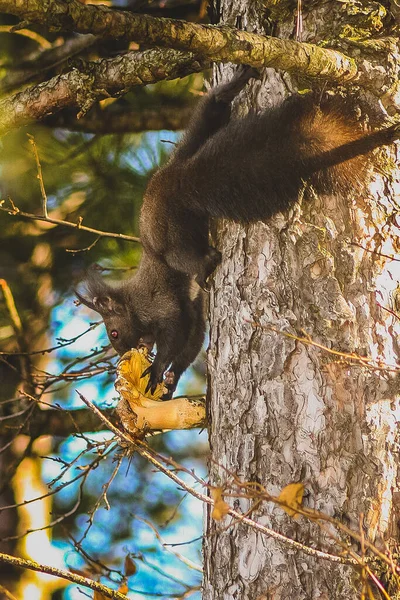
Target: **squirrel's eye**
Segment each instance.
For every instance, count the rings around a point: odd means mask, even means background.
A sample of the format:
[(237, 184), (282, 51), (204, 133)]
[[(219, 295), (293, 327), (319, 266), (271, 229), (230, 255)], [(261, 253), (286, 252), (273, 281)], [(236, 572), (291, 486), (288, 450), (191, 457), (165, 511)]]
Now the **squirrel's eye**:
[(117, 339), (119, 334), (118, 335), (118, 331), (116, 330), (112, 330), (110, 335), (111, 335), (112, 338)]

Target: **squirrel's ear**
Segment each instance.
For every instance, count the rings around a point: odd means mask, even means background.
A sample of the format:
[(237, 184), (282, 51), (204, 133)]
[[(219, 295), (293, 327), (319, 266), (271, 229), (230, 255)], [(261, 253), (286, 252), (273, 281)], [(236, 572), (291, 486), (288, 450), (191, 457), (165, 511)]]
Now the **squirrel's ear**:
[(93, 298), (94, 311), (95, 310), (103, 316), (106, 316), (114, 314), (122, 314), (125, 312), (124, 305), (116, 298), (109, 296), (99, 296)]
[(82, 295), (76, 290), (73, 291), (78, 299), (75, 303), (77, 305), (82, 304), (87, 306), (92, 309), (96, 311), (98, 309), (96, 309), (93, 301), (92, 301), (88, 298), (86, 298)]
[(103, 317), (114, 314), (124, 314), (124, 305), (115, 298), (108, 295), (100, 296), (96, 296), (91, 299), (86, 297), (85, 297), (75, 290), (75, 293), (80, 303), (85, 305), (97, 312)]
[(118, 287), (111, 286), (106, 283), (96, 271), (90, 269), (87, 280), (84, 283), (86, 289), (83, 294), (75, 290), (75, 293), (80, 303), (85, 305), (104, 316), (115, 314), (123, 314), (125, 311), (125, 305), (122, 290)]

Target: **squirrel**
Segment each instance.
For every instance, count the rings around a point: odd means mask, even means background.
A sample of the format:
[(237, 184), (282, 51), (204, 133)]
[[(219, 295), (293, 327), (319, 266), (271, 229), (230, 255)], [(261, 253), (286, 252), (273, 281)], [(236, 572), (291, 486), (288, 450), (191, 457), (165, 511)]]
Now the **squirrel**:
[(243, 223), (265, 220), (295, 203), (306, 180), (311, 182), (316, 192), (344, 194), (355, 188), (362, 189), (368, 180), (369, 152), (378, 146), (390, 144), (400, 136), (400, 124), (368, 134), (363, 134), (354, 118), (350, 117), (345, 102), (329, 99), (316, 103), (312, 94), (293, 96), (279, 106), (231, 121), (231, 103), (251, 78), (258, 77), (258, 71), (243, 65), (229, 82), (213, 88), (199, 103), (186, 132), (167, 164), (152, 176), (144, 196), (140, 219), (140, 235), (143, 248), (142, 258), (137, 271), (129, 280), (112, 286), (105, 282), (98, 273), (91, 271), (86, 282), (86, 294), (76, 293), (79, 301), (101, 314), (104, 321), (111, 344), (120, 355), (142, 343), (151, 349), (155, 343), (158, 351), (152, 364), (143, 375), (151, 373), (146, 392), (162, 382), (165, 371), (171, 397), (181, 375), (193, 361), (202, 347), (205, 331), (204, 298), (208, 278), (221, 261), (221, 252), (209, 245), (209, 218), (226, 218)]

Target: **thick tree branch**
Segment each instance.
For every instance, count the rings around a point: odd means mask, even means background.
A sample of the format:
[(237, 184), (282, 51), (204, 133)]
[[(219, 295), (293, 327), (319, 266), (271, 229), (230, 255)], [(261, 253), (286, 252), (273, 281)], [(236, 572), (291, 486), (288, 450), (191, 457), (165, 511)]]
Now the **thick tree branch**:
[[(66, 410), (61, 409), (35, 410), (28, 420), (24, 411), (6, 417), (0, 418), (0, 436), (9, 435), (15, 433), (29, 435), (32, 439), (36, 439), (41, 436), (46, 435), (64, 437), (78, 433), (94, 432), (105, 429), (91, 410), (85, 409)], [(118, 418), (113, 409), (102, 410), (112, 422), (116, 422)]]
[(60, 113), (46, 118), (45, 124), (51, 127), (60, 127), (75, 131), (80, 131), (100, 134), (139, 133), (137, 132), (166, 130), (177, 131), (185, 129), (193, 110), (193, 106), (171, 105), (140, 109), (128, 109), (123, 112), (117, 111), (105, 110), (95, 107), (79, 121), (71, 111)]
[(355, 77), (357, 70), (354, 60), (335, 50), (325, 49), (309, 44), (263, 36), (223, 26), (202, 25), (173, 19), (159, 18), (111, 9), (101, 5), (83, 4), (77, 0), (16, 0), (0, 0), (0, 11), (17, 15), (27, 22), (38, 23), (59, 31), (74, 31), (82, 33), (89, 33), (106, 38), (125, 39), (137, 42), (189, 51), (213, 61), (244, 63), (257, 67), (270, 67), (313, 77), (323, 77), (328, 79), (345, 81)]
[(106, 59), (93, 63), (87, 63), (66, 73), (55, 77), (46, 82), (31, 87), (0, 102), (0, 135), (11, 129), (22, 126), (34, 120), (39, 120), (65, 107), (79, 106), (81, 110), (78, 116), (85, 114), (96, 100), (110, 96), (124, 93), (133, 86), (154, 83), (160, 80), (183, 77), (191, 73), (204, 70), (209, 64), (205, 61), (198, 61), (193, 55), (173, 50), (152, 49), (142, 52), (130, 52), (114, 59)]

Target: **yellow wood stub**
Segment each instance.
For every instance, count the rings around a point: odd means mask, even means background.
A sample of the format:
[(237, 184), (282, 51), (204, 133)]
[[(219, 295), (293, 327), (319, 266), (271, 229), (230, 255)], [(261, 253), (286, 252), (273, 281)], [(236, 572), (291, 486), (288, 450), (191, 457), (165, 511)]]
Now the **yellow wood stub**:
[(133, 349), (123, 356), (117, 368), (117, 376), (115, 387), (121, 398), (117, 408), (118, 413), (125, 428), (131, 433), (136, 435), (156, 430), (187, 429), (204, 426), (206, 418), (204, 398), (192, 398), (182, 397), (162, 402), (161, 398), (165, 391), (165, 386), (161, 384), (157, 386), (154, 394), (144, 392), (150, 376), (141, 377), (144, 370), (151, 364), (147, 356), (147, 348)]

